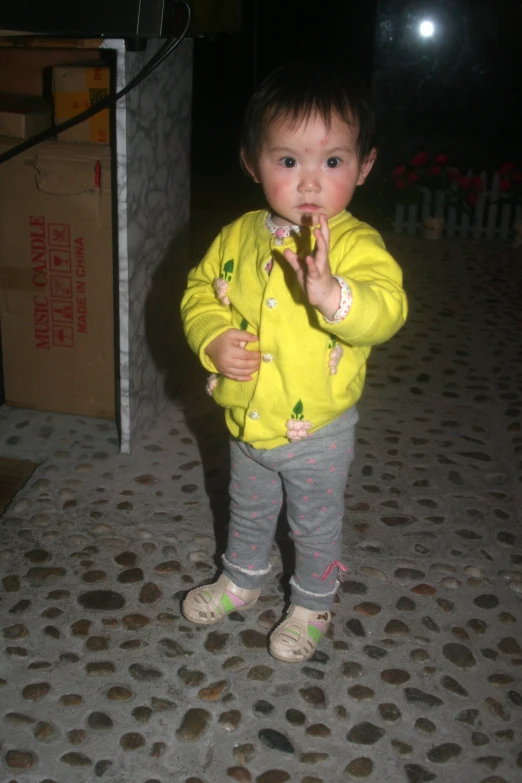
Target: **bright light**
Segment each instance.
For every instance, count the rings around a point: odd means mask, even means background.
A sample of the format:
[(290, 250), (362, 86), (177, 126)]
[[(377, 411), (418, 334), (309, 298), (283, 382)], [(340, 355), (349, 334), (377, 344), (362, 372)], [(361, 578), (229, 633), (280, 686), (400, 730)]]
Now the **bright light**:
[(427, 38), (433, 36), (435, 29), (434, 23), (428, 20), (424, 20), (420, 25), (419, 31), (422, 36)]

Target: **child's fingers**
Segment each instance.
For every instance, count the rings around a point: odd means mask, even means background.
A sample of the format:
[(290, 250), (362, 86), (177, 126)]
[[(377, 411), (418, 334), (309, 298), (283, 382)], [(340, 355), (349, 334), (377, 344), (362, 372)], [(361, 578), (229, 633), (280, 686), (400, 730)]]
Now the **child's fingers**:
[(332, 275), (329, 264), (328, 257), (324, 258), (320, 258), (316, 255), (315, 257), (311, 256), (307, 256), (305, 260), (307, 267), (307, 276), (309, 280), (319, 280), (323, 278), (330, 278)]
[(259, 338), (258, 337), (258, 336), (249, 332), (245, 331), (240, 331), (241, 338), (241, 342), (245, 343), (248, 342), (257, 342)]
[(329, 237), (327, 234), (326, 238), (321, 229), (316, 229), (314, 233), (316, 241), (316, 245), (315, 249), (314, 256), (318, 262), (322, 264), (326, 263), (328, 258), (329, 248)]
[(294, 270), (295, 272), (299, 272), (301, 269), (301, 265), (299, 257), (295, 252), (290, 249), (284, 249), (283, 256), (290, 265)]
[(259, 366), (261, 357), (260, 352), (254, 351), (241, 350), (237, 352), (231, 352), (228, 359), (228, 365), (233, 365), (240, 368), (246, 368), (252, 371), (256, 369)]
[(238, 381), (243, 381), (252, 380), (252, 373), (254, 371), (247, 368), (244, 368), (232, 366), (227, 366), (226, 368), (222, 368), (221, 375), (230, 379)]
[(251, 376), (237, 375), (227, 373), (223, 373), (224, 376), (229, 379), (234, 381), (243, 382), (252, 381), (253, 379)]
[(328, 263), (328, 254), (325, 243), (322, 237), (317, 241), (315, 251), (313, 257), (317, 266), (319, 270), (324, 270), (324, 269)]
[(245, 352), (241, 352), (241, 356), (232, 356), (221, 373), (231, 380), (244, 381), (248, 381), (252, 380), (252, 374), (258, 371), (260, 363), (260, 354), (257, 352), (250, 353), (246, 356)]
[(320, 267), (317, 262), (317, 258), (310, 256), (306, 256), (305, 260), (307, 267), (307, 273), (308, 279), (320, 279), (321, 275)]
[(261, 354), (257, 353), (252, 356), (253, 357), (246, 360), (240, 359), (236, 359), (236, 363), (243, 369), (246, 369), (252, 372), (256, 371), (259, 367), (260, 363), (260, 355)]
[(330, 232), (327, 218), (325, 214), (321, 213), (319, 216), (320, 229), (325, 242), (327, 250), (329, 249)]
[(258, 340), (257, 336), (248, 332), (244, 330), (236, 329), (229, 329), (226, 333), (231, 342), (232, 345), (238, 345), (241, 343), (254, 342)]

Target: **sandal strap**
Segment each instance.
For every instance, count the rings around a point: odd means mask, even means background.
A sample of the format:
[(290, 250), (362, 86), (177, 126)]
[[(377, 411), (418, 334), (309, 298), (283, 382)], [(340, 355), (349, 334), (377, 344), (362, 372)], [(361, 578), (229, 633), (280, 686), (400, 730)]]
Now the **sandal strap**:
[(187, 619), (197, 623), (209, 624), (216, 622), (234, 611), (240, 611), (245, 608), (249, 608), (255, 604), (260, 593), (260, 589), (251, 590), (238, 587), (223, 573), (215, 583), (196, 588), (188, 594), (183, 603), (183, 612)]
[(331, 617), (330, 612), (319, 612), (295, 605), (292, 605), (286, 618), (272, 634), (270, 644), (270, 650), (274, 657), (284, 660), (302, 661), (311, 657), (321, 639), (328, 629)]

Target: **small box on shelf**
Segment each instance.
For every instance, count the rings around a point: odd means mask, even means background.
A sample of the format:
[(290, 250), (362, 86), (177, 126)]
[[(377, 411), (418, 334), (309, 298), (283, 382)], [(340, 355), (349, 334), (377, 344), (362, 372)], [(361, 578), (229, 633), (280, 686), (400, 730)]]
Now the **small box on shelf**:
[[(110, 68), (99, 61), (90, 62), (76, 62), (54, 66), (52, 70), (52, 82), (55, 124), (58, 125), (82, 112), (109, 95), (110, 91)], [(110, 128), (109, 109), (106, 108), (83, 122), (59, 134), (58, 139), (72, 141), (87, 141), (101, 143), (110, 143)]]
[(52, 126), (52, 109), (45, 100), (37, 96), (0, 93), (0, 136), (7, 136), (22, 139), (26, 139), (47, 129)]

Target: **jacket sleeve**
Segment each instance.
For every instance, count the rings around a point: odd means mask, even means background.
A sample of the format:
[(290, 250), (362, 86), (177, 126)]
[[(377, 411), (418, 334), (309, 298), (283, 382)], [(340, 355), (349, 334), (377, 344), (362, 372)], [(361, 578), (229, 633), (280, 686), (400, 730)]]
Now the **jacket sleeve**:
[(355, 346), (370, 346), (382, 343), (391, 338), (403, 325), (407, 316), (407, 300), (402, 285), (402, 271), (390, 254), (386, 251), (382, 239), (378, 233), (369, 227), (357, 232), (355, 238), (348, 240), (336, 264), (332, 266), (332, 272), (345, 280), (351, 290), (352, 300), (350, 311), (341, 322), (329, 322), (319, 313), (319, 320), (322, 328), (336, 336), (342, 342)]
[(221, 270), (221, 233), (214, 241), (202, 261), (193, 269), (189, 272), (187, 286), (181, 302), (181, 317), (185, 334), (191, 348), (198, 356), (203, 366), (210, 372), (218, 372), (205, 350), (209, 343), (232, 326), (232, 320), (231, 309), (217, 298), (214, 287), (214, 280), (220, 276)]

